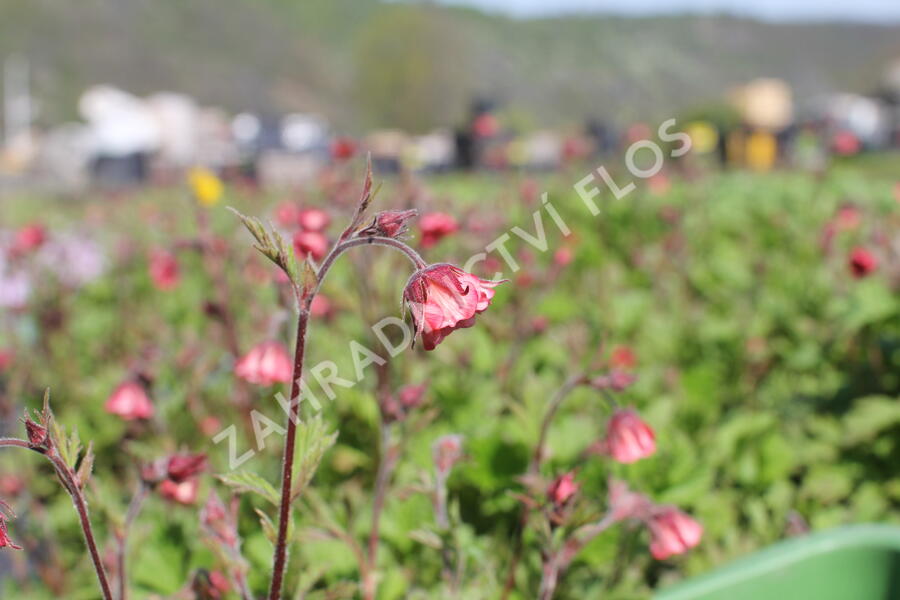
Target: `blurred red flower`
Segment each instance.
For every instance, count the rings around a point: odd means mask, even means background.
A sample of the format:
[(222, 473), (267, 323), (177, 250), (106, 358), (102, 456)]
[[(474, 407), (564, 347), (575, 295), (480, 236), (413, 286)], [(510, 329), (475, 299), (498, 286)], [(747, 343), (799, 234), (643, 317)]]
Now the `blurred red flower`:
[(333, 139), (330, 145), (330, 154), (334, 160), (345, 160), (354, 156), (357, 150), (357, 145), (354, 139), (346, 136), (340, 136)]
[(673, 506), (664, 506), (656, 508), (655, 513), (646, 521), (651, 533), (650, 551), (654, 558), (661, 560), (685, 552), (699, 543), (703, 534), (703, 528), (699, 523), (683, 512)]
[(618, 462), (628, 464), (652, 455), (656, 451), (655, 434), (651, 427), (641, 420), (635, 411), (630, 409), (616, 411), (610, 419), (607, 428), (606, 444), (610, 455)]
[(422, 232), (421, 244), (423, 248), (428, 248), (437, 244), (440, 240), (448, 235), (455, 233), (458, 229), (458, 224), (454, 217), (445, 213), (436, 212), (424, 215), (420, 220), (420, 228)]
[(304, 231), (315, 232), (320, 232), (327, 228), (331, 221), (330, 215), (322, 209), (316, 208), (307, 208), (299, 211), (297, 218), (297, 223)]
[(626, 370), (633, 369), (636, 364), (636, 355), (630, 347), (626, 346), (619, 346), (614, 348), (610, 356), (610, 366), (614, 368)]
[(572, 496), (578, 492), (580, 485), (574, 479), (574, 472), (568, 472), (557, 477), (551, 484), (548, 489), (547, 494), (551, 501), (558, 506), (565, 504)]
[(185, 505), (191, 505), (195, 503), (197, 498), (199, 487), (199, 481), (195, 478), (179, 483), (177, 483), (169, 479), (163, 481), (159, 486), (159, 493), (164, 498)]
[(278, 205), (275, 210), (275, 221), (281, 226), (285, 228), (292, 228), (298, 223), (299, 217), (299, 209), (295, 202), (286, 201)]
[(874, 271), (878, 265), (878, 259), (873, 253), (866, 249), (861, 247), (857, 247), (852, 250), (849, 259), (849, 266), (854, 277), (859, 278), (865, 277)]
[(302, 260), (308, 255), (312, 256), (315, 260), (321, 260), (327, 254), (328, 248), (328, 240), (323, 234), (317, 231), (297, 231), (293, 237), (293, 244), (298, 257)]
[(180, 483), (203, 472), (206, 469), (207, 459), (205, 454), (175, 454), (168, 459), (167, 468), (167, 475), (170, 480), (176, 483)]
[(154, 407), (144, 388), (136, 382), (128, 381), (119, 385), (113, 392), (107, 400), (104, 407), (106, 412), (119, 416), (125, 420), (148, 419), (154, 415)]
[(150, 255), (150, 264), (149, 268), (151, 278), (155, 286), (159, 289), (165, 291), (171, 290), (178, 285), (180, 278), (180, 268), (174, 255), (164, 250), (153, 250)]
[(46, 240), (46, 230), (42, 224), (34, 223), (22, 227), (16, 232), (11, 251), (15, 254), (24, 254), (38, 249)]
[(267, 386), (276, 383), (287, 383), (291, 381), (293, 368), (291, 359), (286, 349), (281, 343), (274, 341), (269, 341), (258, 344), (245, 355), (236, 362), (234, 369), (235, 375), (251, 383)]

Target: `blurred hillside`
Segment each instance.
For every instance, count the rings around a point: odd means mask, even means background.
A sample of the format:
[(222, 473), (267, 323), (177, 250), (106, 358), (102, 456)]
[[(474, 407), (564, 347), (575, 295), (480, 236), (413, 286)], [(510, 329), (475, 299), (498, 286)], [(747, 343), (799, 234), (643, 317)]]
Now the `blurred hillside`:
[(205, 103), (265, 112), (308, 111), (322, 113), (344, 129), (394, 125), (414, 129), (455, 124), (473, 96), (489, 97), (517, 110), (523, 123), (555, 124), (579, 120), (588, 115), (619, 119), (668, 116), (678, 109), (716, 101), (729, 86), (760, 75), (787, 78), (801, 98), (836, 89), (874, 91), (885, 66), (900, 55), (900, 27), (852, 24), (771, 24), (727, 17), (678, 17), (635, 19), (589, 17), (519, 20), (458, 8), (400, 5), (372, 0), (334, 0), (310, 3), (279, 0), (97, 0), (4, 0), (0, 13), (0, 57), (16, 52), (28, 56), (33, 66), (40, 123), (55, 123), (75, 116), (77, 95), (88, 85), (107, 82), (140, 94), (163, 90), (187, 92)]

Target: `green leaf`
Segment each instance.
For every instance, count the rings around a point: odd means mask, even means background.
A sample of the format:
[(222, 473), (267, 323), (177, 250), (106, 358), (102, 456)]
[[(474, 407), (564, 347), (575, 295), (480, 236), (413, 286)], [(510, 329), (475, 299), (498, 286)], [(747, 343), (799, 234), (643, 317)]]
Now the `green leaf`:
[(218, 477), (222, 482), (240, 492), (251, 492), (257, 494), (272, 503), (273, 505), (278, 506), (280, 501), (279, 494), (270, 483), (255, 473), (245, 470), (239, 470)]
[(844, 445), (854, 445), (875, 438), (878, 433), (892, 426), (900, 424), (900, 400), (882, 396), (871, 396), (857, 400), (853, 409), (843, 419), (844, 433)]
[(297, 431), (297, 450), (300, 456), (300, 464), (296, 479), (296, 483), (292, 493), (292, 500), (302, 494), (315, 474), (324, 455), (335, 443), (338, 435), (337, 431), (331, 433), (327, 432), (327, 425), (319, 414), (299, 424)]

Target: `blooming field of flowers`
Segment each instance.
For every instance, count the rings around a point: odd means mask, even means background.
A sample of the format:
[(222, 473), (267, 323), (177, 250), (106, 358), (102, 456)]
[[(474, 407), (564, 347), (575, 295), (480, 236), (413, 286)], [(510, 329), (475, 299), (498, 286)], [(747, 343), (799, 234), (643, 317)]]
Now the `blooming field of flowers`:
[(603, 194), (595, 217), (572, 187), (581, 171), (542, 176), (479, 175), (367, 181), (361, 164), (343, 163), (310, 188), (281, 196), (225, 184), (199, 171), (185, 187), (79, 198), (8, 197), (0, 207), (0, 598), (160, 598), (636, 598), (784, 538), (845, 523), (900, 520), (900, 302), (900, 195), (894, 181), (846, 166), (824, 175), (725, 173), (642, 184), (625, 199)]

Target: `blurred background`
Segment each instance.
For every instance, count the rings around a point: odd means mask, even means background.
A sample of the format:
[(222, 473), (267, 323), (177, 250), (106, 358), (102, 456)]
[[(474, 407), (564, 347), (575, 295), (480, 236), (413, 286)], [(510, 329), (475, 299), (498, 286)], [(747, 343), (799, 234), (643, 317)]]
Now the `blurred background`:
[[(900, 57), (897, 8), (887, 2), (815, 3), (660, 1), (546, 3), (507, 0), (459, 3), (340, 0), (318, 3), (197, 0), (193, 2), (93, 1), (75, 7), (41, 1), (9, 0), (4, 3), (0, 53), (3, 60), (4, 143), (0, 166), (5, 188), (22, 179), (72, 186), (85, 184), (91, 173), (102, 181), (127, 176), (129, 166), (140, 179), (160, 180), (170, 170), (199, 162), (222, 170), (248, 166), (267, 178), (300, 178), (319, 167), (334, 136), (354, 136), (375, 153), (402, 159), (412, 168), (448, 169), (486, 161), (494, 165), (555, 167), (584, 135), (596, 150), (610, 150), (629, 125), (648, 120), (708, 118), (727, 131), (743, 124), (783, 136), (785, 145), (804, 127), (813, 128), (825, 146), (845, 153), (894, 147), (897, 142)], [(475, 137), (500, 137), (506, 146), (479, 157)]]

